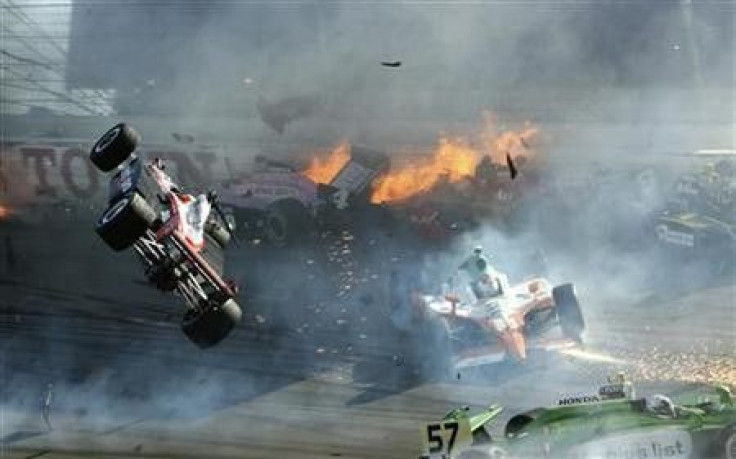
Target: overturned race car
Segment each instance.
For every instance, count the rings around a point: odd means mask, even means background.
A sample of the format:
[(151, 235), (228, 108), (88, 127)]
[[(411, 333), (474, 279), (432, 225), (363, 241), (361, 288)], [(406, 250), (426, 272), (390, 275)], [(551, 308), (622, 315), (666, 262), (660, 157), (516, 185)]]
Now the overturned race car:
[(736, 407), (730, 390), (724, 386), (703, 387), (696, 399), (676, 403), (667, 395), (657, 394), (637, 400), (620, 384), (601, 386), (597, 394), (584, 397), (570, 397), (560, 400), (557, 406), (529, 410), (511, 417), (496, 438), (492, 437), (494, 422), (504, 409), (497, 404), (471, 415), (468, 407), (451, 410), (440, 422), (430, 423), (422, 429), (423, 452), (419, 459), (570, 458), (665, 458), (736, 459)]
[(184, 193), (166, 172), (164, 163), (157, 159), (146, 163), (134, 153), (140, 140), (139, 134), (126, 124), (120, 123), (105, 133), (94, 145), (90, 153), (90, 160), (103, 172), (115, 171), (110, 179), (108, 208), (97, 221), (96, 232), (109, 247), (118, 252), (133, 247), (143, 264), (147, 281), (157, 289), (178, 294), (185, 302), (188, 308), (182, 320), (182, 329), (186, 337), (202, 349), (214, 346), (227, 336), (240, 319), (242, 312), (235, 300), (237, 288), (234, 282), (223, 279), (224, 265), (224, 250), (230, 241), (230, 233), (213, 193), (194, 195)]

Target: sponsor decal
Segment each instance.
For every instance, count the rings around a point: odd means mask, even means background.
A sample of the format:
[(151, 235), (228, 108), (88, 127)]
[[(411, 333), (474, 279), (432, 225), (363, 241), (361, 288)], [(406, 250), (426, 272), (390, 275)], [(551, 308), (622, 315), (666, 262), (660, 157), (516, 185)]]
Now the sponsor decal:
[[(0, 145), (0, 176), (1, 182), (0, 193), (31, 202), (43, 196), (85, 200), (105, 191), (108, 183), (103, 174), (97, 170), (88, 158), (88, 151), (80, 147), (80, 143), (61, 140), (42, 144), (7, 142)], [(152, 147), (138, 153), (144, 158), (163, 158), (183, 183), (203, 184), (219, 178), (225, 178), (229, 169), (228, 160), (223, 151), (205, 147), (200, 151), (183, 152), (165, 147)]]
[(597, 395), (588, 395), (590, 396), (568, 397), (558, 400), (558, 405), (562, 406), (567, 405), (572, 405), (586, 403), (591, 403), (600, 402), (601, 398)]
[(622, 384), (613, 384), (611, 385), (604, 385), (599, 388), (599, 395), (602, 400), (610, 400), (614, 399), (627, 398), (632, 388)]
[(686, 233), (670, 229), (667, 225), (662, 224), (657, 226), (655, 230), (660, 241), (665, 243), (687, 247), (695, 247), (695, 235), (690, 233)]
[(684, 430), (674, 429), (667, 430), (640, 432), (613, 436), (583, 444), (572, 449), (567, 456), (573, 459), (593, 458), (600, 459), (649, 459), (688, 458), (692, 455), (692, 440), (690, 434)]

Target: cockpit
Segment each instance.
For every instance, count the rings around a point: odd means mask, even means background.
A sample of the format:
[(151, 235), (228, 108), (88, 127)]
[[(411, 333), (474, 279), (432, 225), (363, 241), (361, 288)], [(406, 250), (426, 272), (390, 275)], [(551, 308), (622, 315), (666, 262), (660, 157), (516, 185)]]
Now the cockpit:
[(645, 411), (657, 417), (670, 418), (677, 418), (677, 411), (675, 405), (670, 397), (661, 394), (657, 394), (652, 396), (645, 398), (644, 405)]

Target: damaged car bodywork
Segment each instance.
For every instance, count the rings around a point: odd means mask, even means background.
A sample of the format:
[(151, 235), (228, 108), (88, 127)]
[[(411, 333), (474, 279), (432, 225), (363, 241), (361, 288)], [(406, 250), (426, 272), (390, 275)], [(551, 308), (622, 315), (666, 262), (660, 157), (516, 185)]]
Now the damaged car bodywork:
[(284, 247), (304, 240), (311, 232), (330, 223), (335, 216), (347, 210), (356, 204), (367, 203), (372, 182), (389, 168), (389, 160), (385, 154), (365, 148), (352, 146), (349, 160), (332, 179), (328, 184), (316, 183), (288, 164), (259, 157), (257, 170), (239, 176), (221, 184), (218, 190), (220, 201), (225, 207), (230, 223), (241, 236), (248, 239), (263, 239), (275, 247)]
[(454, 371), (480, 366), (507, 362), (517, 364), (527, 363), (531, 353), (573, 348), (581, 345), (585, 322), (573, 284), (565, 284), (553, 287), (545, 278), (534, 278), (513, 286), (503, 284), (495, 296), (479, 299), (463, 299), (457, 294), (423, 296), (413, 303), (419, 310), (419, 316), (424, 318), (424, 325), (439, 351), (423, 357), (423, 359), (450, 359), (439, 366)]

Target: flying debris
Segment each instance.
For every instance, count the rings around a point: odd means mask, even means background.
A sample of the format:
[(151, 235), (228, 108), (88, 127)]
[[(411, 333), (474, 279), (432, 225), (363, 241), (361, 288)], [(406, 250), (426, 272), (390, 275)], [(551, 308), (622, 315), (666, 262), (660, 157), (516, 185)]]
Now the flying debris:
[(173, 138), (176, 142), (182, 143), (191, 144), (195, 142), (195, 137), (191, 135), (187, 134), (182, 134), (175, 132), (171, 133), (171, 134)]
[(392, 67), (394, 68), (399, 67), (403, 64), (402, 63), (401, 61), (385, 61), (381, 62), (381, 65), (387, 67)]
[(300, 118), (308, 116), (318, 109), (320, 104), (319, 99), (315, 96), (299, 96), (289, 97), (273, 102), (267, 100), (261, 96), (257, 103), (257, 109), (262, 121), (268, 126), (279, 134), (283, 134), (288, 124)]
[(507, 166), (510, 172), (510, 176), (512, 180), (514, 180), (518, 174), (518, 170), (517, 170), (511, 157), (509, 153), (507, 153), (506, 156), (506, 160)]

